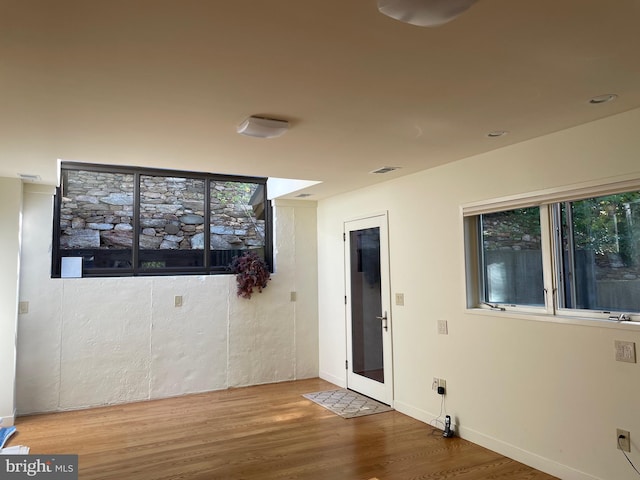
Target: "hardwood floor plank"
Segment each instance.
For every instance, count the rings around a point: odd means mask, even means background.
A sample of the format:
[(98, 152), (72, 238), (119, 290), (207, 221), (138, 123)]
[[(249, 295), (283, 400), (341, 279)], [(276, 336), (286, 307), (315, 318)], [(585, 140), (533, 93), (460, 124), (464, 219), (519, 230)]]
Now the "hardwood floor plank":
[(375, 477), (381, 480), (453, 479), (458, 480), (502, 479), (517, 480), (550, 480), (554, 478), (459, 438), (444, 439), (440, 431), (395, 411), (345, 420), (300, 395), (306, 393), (332, 389), (336, 387), (319, 379), (225, 390), (174, 398), (69, 412), (21, 417), (17, 419), (18, 434), (11, 438), (11, 443), (31, 446), (31, 453), (50, 454), (79, 453), (80, 479), (85, 480), (114, 479), (141, 480), (282, 480), (286, 479), (367, 480)]

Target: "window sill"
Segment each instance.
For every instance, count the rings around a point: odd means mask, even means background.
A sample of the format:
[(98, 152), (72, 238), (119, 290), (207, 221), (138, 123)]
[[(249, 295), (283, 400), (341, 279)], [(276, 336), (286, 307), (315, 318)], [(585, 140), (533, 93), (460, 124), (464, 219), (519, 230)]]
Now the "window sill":
[(495, 317), (507, 317), (522, 320), (585, 326), (590, 327), (619, 329), (620, 330), (640, 331), (640, 321), (618, 321), (598, 318), (541, 314), (537, 313), (535, 314), (528, 312), (519, 312), (512, 310), (499, 311), (480, 308), (466, 308), (464, 313)]

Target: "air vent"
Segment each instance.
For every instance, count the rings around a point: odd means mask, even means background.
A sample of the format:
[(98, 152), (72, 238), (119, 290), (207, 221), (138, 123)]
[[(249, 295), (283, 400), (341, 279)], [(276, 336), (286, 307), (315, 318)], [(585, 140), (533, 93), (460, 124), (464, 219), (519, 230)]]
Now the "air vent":
[(312, 194), (306, 193), (302, 193), (297, 195), (296, 194), (296, 198), (306, 198), (312, 196)]
[(601, 95), (591, 98), (589, 101), (590, 104), (594, 104), (595, 105), (609, 102), (613, 101), (618, 98), (616, 94), (603, 94), (605, 95)]
[(380, 168), (369, 173), (378, 174), (385, 174), (399, 169), (402, 167), (396, 167), (387, 166)]
[(495, 130), (495, 131), (488, 132), (486, 136), (490, 138), (497, 138), (505, 135), (509, 133), (508, 132), (503, 130)]
[(23, 174), (19, 173), (18, 176), (21, 180), (31, 182), (41, 181), (41, 177), (39, 175), (27, 174)]

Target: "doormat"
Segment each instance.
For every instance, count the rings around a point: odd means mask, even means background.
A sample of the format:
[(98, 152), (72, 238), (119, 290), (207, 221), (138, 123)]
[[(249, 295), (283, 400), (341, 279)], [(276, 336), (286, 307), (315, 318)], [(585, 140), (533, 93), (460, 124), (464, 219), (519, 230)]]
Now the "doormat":
[(306, 398), (320, 405), (338, 415), (344, 418), (351, 418), (391, 411), (394, 410), (387, 405), (376, 401), (370, 398), (349, 390), (343, 389), (324, 391), (302, 395)]

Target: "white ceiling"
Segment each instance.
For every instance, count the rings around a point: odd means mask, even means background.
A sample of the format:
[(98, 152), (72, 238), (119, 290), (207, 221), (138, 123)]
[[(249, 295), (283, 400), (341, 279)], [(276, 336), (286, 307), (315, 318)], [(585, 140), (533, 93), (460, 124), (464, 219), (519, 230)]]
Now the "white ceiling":
[[(45, 183), (55, 184), (58, 159), (323, 181), (305, 190), (312, 200), (429, 168), (635, 108), (640, 107), (640, 0), (482, 0), (451, 23), (435, 28), (423, 28), (401, 23), (378, 13), (375, 0), (0, 0), (0, 176), (15, 177), (18, 173), (39, 175)], [(236, 125), (253, 113), (290, 120), (292, 129), (280, 138), (263, 140), (237, 135)], [(618, 101), (597, 106), (588, 104), (589, 97), (616, 92)], [(403, 168), (383, 176), (368, 172), (388, 165)], [(491, 130), (509, 130), (509, 135), (491, 140), (485, 136)]]

